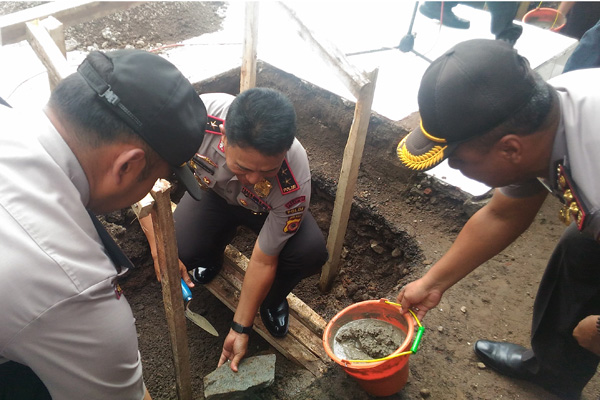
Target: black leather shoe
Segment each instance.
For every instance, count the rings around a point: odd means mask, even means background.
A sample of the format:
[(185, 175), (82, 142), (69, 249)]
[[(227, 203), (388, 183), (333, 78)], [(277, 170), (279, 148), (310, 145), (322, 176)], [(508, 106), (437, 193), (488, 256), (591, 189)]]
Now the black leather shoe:
[(222, 264), (217, 266), (209, 267), (198, 267), (190, 271), (192, 278), (195, 283), (202, 284), (206, 284), (213, 280), (218, 274), (222, 268)]
[(453, 13), (451, 8), (444, 8), (443, 14), (440, 6), (430, 4), (427, 2), (419, 7), (419, 11), (428, 18), (437, 20), (441, 20), (442, 25), (454, 28), (461, 29), (470, 29), (470, 21), (464, 19), (457, 16)]
[(523, 362), (523, 355), (527, 350), (525, 347), (511, 343), (487, 341), (488, 340), (478, 340), (474, 346), (474, 351), (481, 361), (488, 367), (506, 376), (514, 378), (529, 380), (533, 380), (536, 375), (526, 368)]
[(502, 40), (508, 43), (513, 47), (521, 35), (523, 30), (522, 26), (513, 23), (511, 27), (506, 29), (498, 34), (496, 37), (496, 40)]
[(286, 298), (283, 302), (274, 307), (267, 307), (261, 304), (260, 310), (260, 314), (262, 321), (271, 335), (275, 337), (283, 337), (288, 333), (289, 315), (289, 306)]

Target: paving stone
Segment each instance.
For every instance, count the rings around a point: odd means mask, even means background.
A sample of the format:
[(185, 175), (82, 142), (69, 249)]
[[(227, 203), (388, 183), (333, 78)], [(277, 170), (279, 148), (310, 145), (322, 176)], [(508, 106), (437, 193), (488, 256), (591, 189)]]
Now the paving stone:
[(226, 363), (211, 373), (204, 377), (204, 395), (207, 400), (234, 399), (245, 399), (252, 398), (252, 393), (257, 390), (269, 386), (274, 382), (275, 372), (275, 366), (276, 354), (270, 354), (253, 357), (243, 359), (239, 366), (237, 374), (231, 370), (229, 363)]

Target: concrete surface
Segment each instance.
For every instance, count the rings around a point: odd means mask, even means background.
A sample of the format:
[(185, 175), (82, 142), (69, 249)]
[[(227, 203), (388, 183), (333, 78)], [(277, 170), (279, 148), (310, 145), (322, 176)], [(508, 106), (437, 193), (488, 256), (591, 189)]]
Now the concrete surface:
[[(407, 34), (415, 3), (404, 1), (361, 0), (357, 1), (285, 1), (318, 37), (325, 38), (346, 54), (397, 46), (402, 38)], [(258, 58), (286, 71), (348, 99), (355, 99), (331, 71), (296, 33), (285, 11), (277, 2), (261, 1), (259, 7), (259, 27)], [(412, 52), (402, 53), (398, 48), (346, 57), (357, 66), (367, 72), (380, 68), (372, 110), (393, 120), (400, 120), (418, 110), (417, 95), (420, 80), (429, 63)], [(240, 0), (228, 3), (222, 31), (186, 40), (182, 45), (162, 54), (179, 67), (193, 83), (241, 65), (245, 3)], [(4, 78), (0, 81), (0, 96), (16, 107), (39, 107), (46, 103), (49, 93), (46, 71), (26, 42), (0, 47), (0, 72)], [(453, 9), (457, 15), (471, 21), (470, 29), (462, 30), (445, 27), (417, 12), (412, 32), (415, 36), (414, 49), (432, 61), (456, 43), (474, 38), (494, 38), (490, 31), (490, 13), (463, 5), (459, 5)], [(577, 44), (577, 40), (524, 23), (524, 32), (515, 47), (546, 80), (560, 73), (568, 56)], [(476, 196), (485, 193), (489, 188), (463, 176), (443, 163), (429, 173)], [(70, 52), (67, 59), (74, 69), (86, 54)]]

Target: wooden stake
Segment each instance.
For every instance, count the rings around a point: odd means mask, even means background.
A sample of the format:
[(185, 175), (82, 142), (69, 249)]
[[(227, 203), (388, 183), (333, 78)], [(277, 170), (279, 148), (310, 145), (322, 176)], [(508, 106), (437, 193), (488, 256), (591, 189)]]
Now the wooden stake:
[(371, 114), (371, 109), (377, 78), (378, 68), (369, 75), (370, 82), (361, 88), (355, 108), (354, 118), (345, 149), (334, 206), (328, 238), (327, 246), (330, 256), (328, 261), (323, 268), (318, 288), (323, 292), (330, 291), (332, 283), (339, 271), (339, 266), (342, 248), (349, 218), (357, 178), (365, 143), (367, 131)]
[(245, 10), (245, 26), (244, 47), (242, 64), (241, 68), (240, 85), (240, 93), (256, 86), (257, 45), (258, 39), (258, 17), (259, 3), (255, 1), (251, 2), (247, 2)]
[(155, 203), (151, 213), (156, 243), (158, 260), (161, 271), (161, 280), (164, 306), (169, 330), (175, 373), (177, 395), (180, 400), (192, 400), (191, 385), (190, 360), (187, 336), (187, 329), (181, 288), (177, 247), (174, 231), (174, 224), (169, 193), (172, 187), (166, 180), (157, 181), (151, 193)]
[(39, 24), (38, 20), (26, 23), (27, 35), (27, 39), (35, 53), (47, 69), (51, 91), (57, 85), (59, 81), (74, 72), (67, 62), (61, 51), (52, 38), (47, 30)]

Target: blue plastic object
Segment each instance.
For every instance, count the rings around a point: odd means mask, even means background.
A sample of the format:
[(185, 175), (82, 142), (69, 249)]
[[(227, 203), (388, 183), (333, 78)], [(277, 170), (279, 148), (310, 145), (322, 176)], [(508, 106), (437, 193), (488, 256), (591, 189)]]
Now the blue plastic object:
[(191, 300), (192, 299), (192, 295), (191, 291), (183, 279), (181, 279), (181, 285), (183, 297), (185, 302), (187, 302)]

